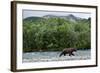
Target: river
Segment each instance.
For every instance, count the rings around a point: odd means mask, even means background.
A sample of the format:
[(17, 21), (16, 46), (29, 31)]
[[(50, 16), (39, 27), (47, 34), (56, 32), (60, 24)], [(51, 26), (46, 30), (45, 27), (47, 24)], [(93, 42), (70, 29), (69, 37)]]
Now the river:
[(61, 52), (33, 52), (23, 53), (23, 57), (22, 61), (23, 63), (28, 62), (45, 62), (58, 61), (64, 61), (77, 60), (86, 60), (91, 59), (91, 50), (79, 50), (76, 52), (74, 52), (75, 56), (69, 56), (68, 54), (65, 56), (63, 56), (59, 57), (59, 56)]

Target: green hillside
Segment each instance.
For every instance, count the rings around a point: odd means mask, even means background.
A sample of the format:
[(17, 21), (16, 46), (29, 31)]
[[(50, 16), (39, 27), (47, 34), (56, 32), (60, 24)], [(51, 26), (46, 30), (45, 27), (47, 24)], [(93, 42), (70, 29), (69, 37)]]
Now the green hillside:
[(91, 33), (90, 35), (91, 29), (90, 31), (91, 25), (91, 21), (90, 17), (89, 19), (84, 19), (75, 17), (71, 18), (70, 16), (70, 18), (64, 17), (51, 17), (47, 16), (49, 17), (30, 17), (23, 19), (23, 50), (24, 52), (39, 51), (61, 51), (62, 49), (71, 47), (81, 49), (90, 49), (91, 47)]

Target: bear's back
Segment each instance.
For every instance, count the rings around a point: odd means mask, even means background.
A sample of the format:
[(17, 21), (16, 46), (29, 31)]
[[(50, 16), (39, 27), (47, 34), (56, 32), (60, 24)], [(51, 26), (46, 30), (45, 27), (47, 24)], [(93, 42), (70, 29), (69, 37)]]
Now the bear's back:
[(62, 51), (71, 52), (76, 51), (76, 49), (74, 48), (66, 48)]

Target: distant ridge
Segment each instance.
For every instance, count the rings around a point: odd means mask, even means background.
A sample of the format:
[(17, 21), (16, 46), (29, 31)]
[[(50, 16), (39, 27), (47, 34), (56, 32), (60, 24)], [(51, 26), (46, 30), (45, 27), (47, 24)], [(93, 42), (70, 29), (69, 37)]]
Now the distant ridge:
[(42, 19), (55, 18), (59, 18), (72, 21), (73, 22), (77, 22), (75, 21), (82, 19), (86, 19), (84, 18), (76, 17), (75, 15), (71, 14), (65, 16), (53, 15), (45, 15), (41, 17), (35, 17), (37, 16), (33, 17), (35, 16), (25, 18), (24, 20), (35, 21)]

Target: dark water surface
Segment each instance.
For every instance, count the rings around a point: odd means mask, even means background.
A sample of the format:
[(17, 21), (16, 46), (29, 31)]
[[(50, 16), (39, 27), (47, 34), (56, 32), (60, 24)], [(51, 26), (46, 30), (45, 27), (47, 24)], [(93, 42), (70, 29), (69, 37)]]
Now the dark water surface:
[(28, 62), (45, 62), (58, 61), (66, 61), (70, 60), (68, 61), (73, 60), (87, 60), (91, 58), (91, 50), (79, 50), (76, 52), (74, 52), (75, 56), (68, 56), (68, 54), (65, 56), (63, 56), (59, 57), (59, 56), (61, 52), (35, 52), (23, 53), (23, 60), (22, 58), (23, 63)]

